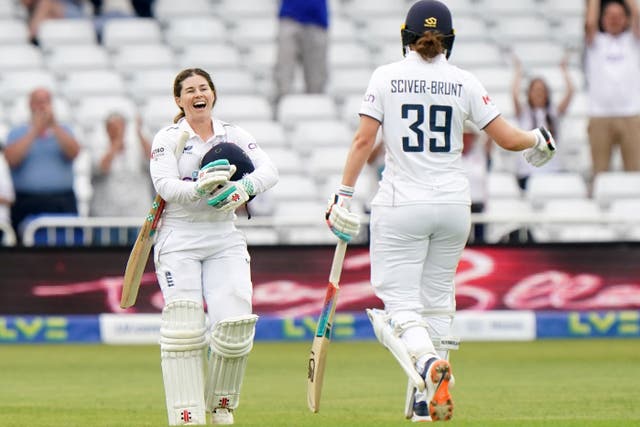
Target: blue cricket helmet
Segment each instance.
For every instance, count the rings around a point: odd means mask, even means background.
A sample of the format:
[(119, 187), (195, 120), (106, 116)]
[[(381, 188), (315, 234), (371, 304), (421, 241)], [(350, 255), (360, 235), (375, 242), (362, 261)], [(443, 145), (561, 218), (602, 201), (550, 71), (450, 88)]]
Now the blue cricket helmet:
[(212, 147), (203, 157), (201, 161), (200, 167), (216, 160), (227, 159), (229, 163), (236, 166), (236, 171), (231, 178), (232, 181), (236, 181), (255, 170), (253, 163), (245, 151), (236, 144), (227, 142), (223, 143), (220, 143)]
[[(222, 159), (226, 159), (231, 164), (236, 166), (236, 171), (229, 180), (233, 181), (237, 181), (241, 179), (246, 175), (254, 171), (255, 167), (251, 159), (245, 151), (235, 143), (225, 142), (213, 146), (203, 157), (200, 164), (201, 167), (211, 162)], [(255, 196), (251, 195), (249, 199), (250, 202)]]
[(408, 12), (405, 21), (401, 29), (401, 36), (404, 56), (406, 46), (414, 43), (427, 31), (433, 31), (438, 32), (444, 36), (443, 45), (446, 50), (446, 57), (449, 58), (453, 45), (455, 37), (455, 32), (452, 25), (452, 16), (447, 6), (442, 2), (435, 0), (420, 0), (411, 7)]

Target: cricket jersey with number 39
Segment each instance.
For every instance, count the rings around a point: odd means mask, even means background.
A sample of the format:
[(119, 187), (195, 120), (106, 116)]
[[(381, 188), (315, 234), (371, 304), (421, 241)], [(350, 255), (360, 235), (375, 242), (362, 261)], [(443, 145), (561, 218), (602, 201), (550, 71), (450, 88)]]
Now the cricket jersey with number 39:
[(382, 123), (383, 141), (386, 149), (385, 165), (379, 190), (371, 205), (394, 206), (427, 203), (443, 203), (470, 204), (469, 182), (461, 160), (463, 144), (462, 137), (465, 120), (469, 120), (481, 129), (498, 116), (499, 112), (480, 82), (470, 73), (450, 64), (442, 54), (429, 61), (423, 60), (416, 52), (410, 51), (403, 60), (378, 67), (372, 75), (359, 113), (373, 118)]

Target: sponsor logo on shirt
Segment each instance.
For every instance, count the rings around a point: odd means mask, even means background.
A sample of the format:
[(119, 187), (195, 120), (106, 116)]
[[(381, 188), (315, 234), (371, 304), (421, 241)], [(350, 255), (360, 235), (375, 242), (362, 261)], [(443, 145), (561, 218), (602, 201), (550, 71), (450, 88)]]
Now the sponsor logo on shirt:
[(165, 154), (165, 152), (164, 147), (159, 147), (154, 149), (153, 148), (151, 155), (152, 160), (157, 160), (164, 156)]

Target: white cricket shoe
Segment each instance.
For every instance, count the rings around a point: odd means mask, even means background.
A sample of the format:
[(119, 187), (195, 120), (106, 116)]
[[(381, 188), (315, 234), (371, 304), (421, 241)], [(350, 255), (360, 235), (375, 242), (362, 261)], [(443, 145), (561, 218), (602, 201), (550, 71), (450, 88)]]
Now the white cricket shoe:
[(225, 408), (215, 408), (211, 414), (211, 424), (216, 425), (230, 425), (234, 424), (234, 419), (233, 415), (232, 410)]
[(415, 403), (413, 407), (413, 414), (411, 418), (411, 422), (431, 422), (432, 420), (429, 414), (428, 406), (425, 401), (421, 401)]

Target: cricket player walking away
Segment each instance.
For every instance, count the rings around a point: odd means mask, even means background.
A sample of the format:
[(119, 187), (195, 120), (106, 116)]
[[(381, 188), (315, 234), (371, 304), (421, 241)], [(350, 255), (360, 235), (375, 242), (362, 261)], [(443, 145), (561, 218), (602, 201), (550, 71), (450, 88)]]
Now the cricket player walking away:
[(347, 209), (358, 177), (376, 142), (376, 135), (381, 125), (385, 147), (385, 165), (379, 189), (372, 202), (370, 226), (371, 281), (376, 294), (384, 303), (385, 310), (367, 310), (377, 337), (393, 354), (409, 377), (405, 415), (414, 421), (447, 420), (453, 416), (453, 401), (449, 389), (454, 379), (447, 351), (457, 347), (458, 341), (449, 335), (455, 311), (454, 275), (470, 230), (470, 198), (469, 183), (461, 161), (463, 125), (467, 119), (487, 133), (502, 148), (513, 151), (523, 151), (525, 159), (535, 166), (542, 166), (555, 155), (554, 139), (544, 127), (525, 132), (506, 121), (501, 115), (481, 83), (470, 73), (448, 63), (455, 37), (451, 13), (443, 3), (435, 0), (420, 0), (410, 8), (401, 32), (404, 59), (379, 67), (373, 72), (359, 112), (361, 118), (345, 164), (341, 186), (331, 198), (326, 216), (329, 226), (338, 236), (347, 240), (357, 234), (358, 217)]
[[(250, 274), (250, 258), (245, 237), (235, 226), (236, 209), (242, 206), (253, 196), (275, 185), (278, 179), (277, 169), (252, 136), (237, 126), (212, 118), (212, 109), (216, 100), (215, 87), (209, 74), (200, 68), (182, 70), (175, 78), (173, 95), (180, 111), (173, 124), (165, 127), (156, 134), (152, 144), (151, 175), (156, 190), (167, 203), (155, 238), (154, 257), (156, 273), (165, 302), (160, 333), (161, 361), (169, 425), (205, 425), (208, 412), (212, 424), (233, 424), (248, 355), (252, 348), (257, 316), (252, 313), (252, 286)], [(189, 135), (182, 153), (174, 154), (177, 145), (185, 131)], [(236, 152), (249, 159), (252, 167), (246, 168), (247, 161), (237, 158)], [(207, 306), (208, 326), (203, 305), (203, 296)]]

